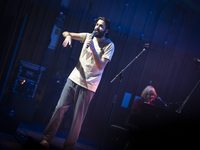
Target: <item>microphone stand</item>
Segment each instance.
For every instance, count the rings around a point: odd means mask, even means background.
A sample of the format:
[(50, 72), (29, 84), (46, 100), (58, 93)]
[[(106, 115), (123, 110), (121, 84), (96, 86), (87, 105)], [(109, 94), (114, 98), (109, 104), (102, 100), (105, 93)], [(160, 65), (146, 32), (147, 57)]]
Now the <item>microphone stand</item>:
[(183, 103), (176, 111), (177, 113), (181, 113), (182, 110), (187, 102), (194, 91), (200, 82), (200, 79), (190, 93), (186, 98)]
[(114, 106), (116, 102), (117, 98), (121, 83), (122, 83), (123, 74), (126, 69), (142, 54), (148, 47), (149, 49), (149, 43), (146, 43), (144, 46), (142, 51), (128, 64), (125, 68), (120, 71), (122, 72), (120, 72), (112, 79), (110, 83), (113, 83), (116, 78), (119, 77), (120, 77), (120, 78), (117, 88), (112, 104), (112, 106), (109, 114), (109, 118), (107, 122), (107, 126), (104, 134), (103, 140), (101, 142), (99, 150), (101, 150), (103, 144), (106, 136), (109, 125), (111, 118)]
[[(194, 91), (200, 82), (200, 79), (190, 93), (183, 102), (181, 106), (176, 110), (177, 113), (181, 113), (182, 110), (187, 102)], [(200, 76), (200, 59), (198, 58), (194, 58), (194, 61), (196, 65), (197, 70), (199, 73), (199, 78)]]

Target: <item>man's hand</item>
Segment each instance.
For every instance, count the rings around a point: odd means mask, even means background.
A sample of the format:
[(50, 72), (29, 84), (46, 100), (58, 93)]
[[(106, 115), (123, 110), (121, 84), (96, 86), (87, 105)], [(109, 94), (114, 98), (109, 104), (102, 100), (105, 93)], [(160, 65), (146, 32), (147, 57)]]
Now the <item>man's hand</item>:
[(94, 46), (93, 40), (92, 39), (87, 41), (87, 46), (89, 46), (93, 54), (95, 62), (96, 62), (97, 67), (100, 71), (103, 70), (109, 61), (109, 59), (103, 58), (101, 59), (97, 53), (97, 52)]
[(87, 47), (88, 45), (93, 52), (95, 49), (94, 44), (92, 39), (87, 41)]
[(69, 34), (65, 39), (62, 44), (64, 48), (65, 47), (68, 45), (71, 47), (72, 47), (71, 43), (72, 39), (71, 41), (71, 36)]

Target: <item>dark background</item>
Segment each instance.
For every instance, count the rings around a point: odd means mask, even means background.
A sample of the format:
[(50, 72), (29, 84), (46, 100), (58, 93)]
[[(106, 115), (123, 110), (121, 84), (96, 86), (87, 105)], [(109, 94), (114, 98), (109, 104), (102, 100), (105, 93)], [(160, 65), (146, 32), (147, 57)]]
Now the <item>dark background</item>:
[[(17, 106), (16, 111), (19, 115), (19, 120), (23, 122), (34, 122), (45, 125), (47, 124), (57, 102), (65, 81), (72, 69), (77, 63), (82, 44), (77, 41), (73, 41), (72, 47), (63, 48), (62, 45), (63, 38), (61, 33), (66, 30), (70, 32), (93, 32), (95, 19), (103, 15), (111, 20), (111, 29), (109, 33), (109, 38), (115, 43), (115, 52), (113, 58), (104, 71), (103, 77), (96, 93), (90, 105), (81, 133), (91, 139), (101, 140), (103, 136), (119, 80), (118, 77), (111, 85), (110, 81), (137, 55), (141, 52), (145, 43), (150, 41), (150, 46), (125, 72), (111, 118), (111, 124), (123, 125), (126, 118), (129, 113), (135, 96), (139, 96), (144, 88), (148, 85), (154, 86), (158, 94), (165, 102), (174, 104), (177, 102), (183, 102), (190, 93), (199, 80), (199, 74), (197, 66), (194, 62), (194, 58), (200, 58), (200, 22), (199, 18), (200, 12), (200, 2), (196, 0), (103, 0), (99, 1), (95, 0), (9, 0), (0, 2), (1, 17), (0, 30), (0, 48), (1, 52), (0, 59), (0, 89), (2, 98), (0, 102), (2, 107), (9, 109), (15, 104), (23, 98), (23, 95), (14, 94), (12, 91), (21, 60), (28, 61), (34, 64), (43, 66), (47, 69), (42, 74), (34, 98), (27, 98)], [(199, 118), (200, 90), (199, 84), (192, 94), (188, 102), (183, 109), (184, 114)], [(24, 20), (25, 24), (16, 53), (10, 74), (4, 91), (3, 88), (8, 71)], [(67, 113), (61, 126), (60, 130), (69, 130), (72, 108)], [(127, 108), (121, 107), (121, 105), (125, 91), (132, 94), (130, 102)], [(53, 49), (49, 47), (50, 43), (56, 40)], [(51, 34), (57, 35), (55, 40), (51, 38)], [(23, 118), (24, 114), (30, 114), (27, 118)], [(58, 28), (53, 33), (53, 27)], [(55, 82), (58, 80), (62, 81), (59, 83)], [(174, 108), (178, 108), (177, 104)]]

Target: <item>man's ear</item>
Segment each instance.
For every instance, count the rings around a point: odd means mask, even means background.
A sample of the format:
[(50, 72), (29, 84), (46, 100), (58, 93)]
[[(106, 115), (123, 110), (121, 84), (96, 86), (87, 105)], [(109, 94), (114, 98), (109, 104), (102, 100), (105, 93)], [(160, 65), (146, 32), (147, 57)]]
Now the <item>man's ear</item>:
[(107, 28), (105, 33), (108, 33), (109, 32), (109, 28), (108, 30)]

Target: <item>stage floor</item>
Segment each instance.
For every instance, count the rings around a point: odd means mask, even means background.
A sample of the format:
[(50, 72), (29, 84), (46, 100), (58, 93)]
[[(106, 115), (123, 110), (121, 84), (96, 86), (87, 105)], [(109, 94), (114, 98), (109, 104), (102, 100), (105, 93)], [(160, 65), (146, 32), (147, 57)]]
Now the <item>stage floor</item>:
[[(123, 150), (127, 145), (128, 140), (131, 148), (127, 150), (132, 150), (133, 147), (137, 149), (138, 148), (143, 149), (140, 147), (155, 148), (157, 146), (159, 149), (161, 144), (163, 148), (163, 145), (166, 149), (167, 147), (172, 148), (170, 147), (181, 149), (179, 148), (189, 147), (192, 149), (198, 146), (198, 138), (195, 137), (200, 133), (199, 128), (200, 124), (199, 120), (195, 121), (192, 119), (187, 121), (181, 122), (177, 124), (168, 124), (164, 126), (155, 126), (148, 130), (138, 130), (130, 132), (131, 138), (127, 137), (128, 134), (122, 130), (117, 130), (117, 128), (111, 128), (108, 133), (106, 137), (107, 141), (102, 145), (101, 150)], [(0, 133), (0, 150), (46, 150), (42, 148), (32, 148), (36, 146), (41, 147), (39, 143), (41, 138), (42, 133), (46, 126), (32, 122), (31, 124), (27, 124), (19, 122), (19, 125), (15, 134), (15, 136), (12, 134), (8, 134), (5, 130), (6, 128), (13, 129), (14, 125), (10, 123), (5, 119), (10, 117), (6, 116), (0, 120), (5, 122), (0, 122), (0, 126), (7, 123), (7, 125), (1, 128)], [(80, 134), (79, 138), (73, 150), (100, 150), (101, 140), (89, 139), (88, 133), (87, 135), (83, 134)], [(64, 141), (68, 134), (68, 131), (64, 131), (59, 129), (56, 134), (54, 138), (50, 144), (49, 150), (62, 150)], [(30, 145), (30, 149), (25, 147)]]
[[(0, 150), (21, 150), (23, 149), (23, 145), (27, 142), (28, 137), (32, 139), (36, 142), (39, 143), (43, 130), (44, 132), (45, 126), (34, 123), (28, 124), (20, 123), (20, 124), (17, 130), (17, 133), (21, 133), (21, 134), (25, 136), (26, 137), (23, 137), (18, 134), (17, 135), (16, 137), (13, 135), (1, 132), (0, 133)], [(98, 142), (92, 141), (83, 137), (79, 136), (79, 138), (74, 148), (76, 150), (98, 150), (100, 145), (100, 142)], [(58, 131), (52, 142), (51, 141), (49, 150), (62, 150), (62, 147), (65, 139), (68, 133), (68, 132), (58, 130)], [(104, 148), (107, 149), (111, 149), (108, 147)]]

